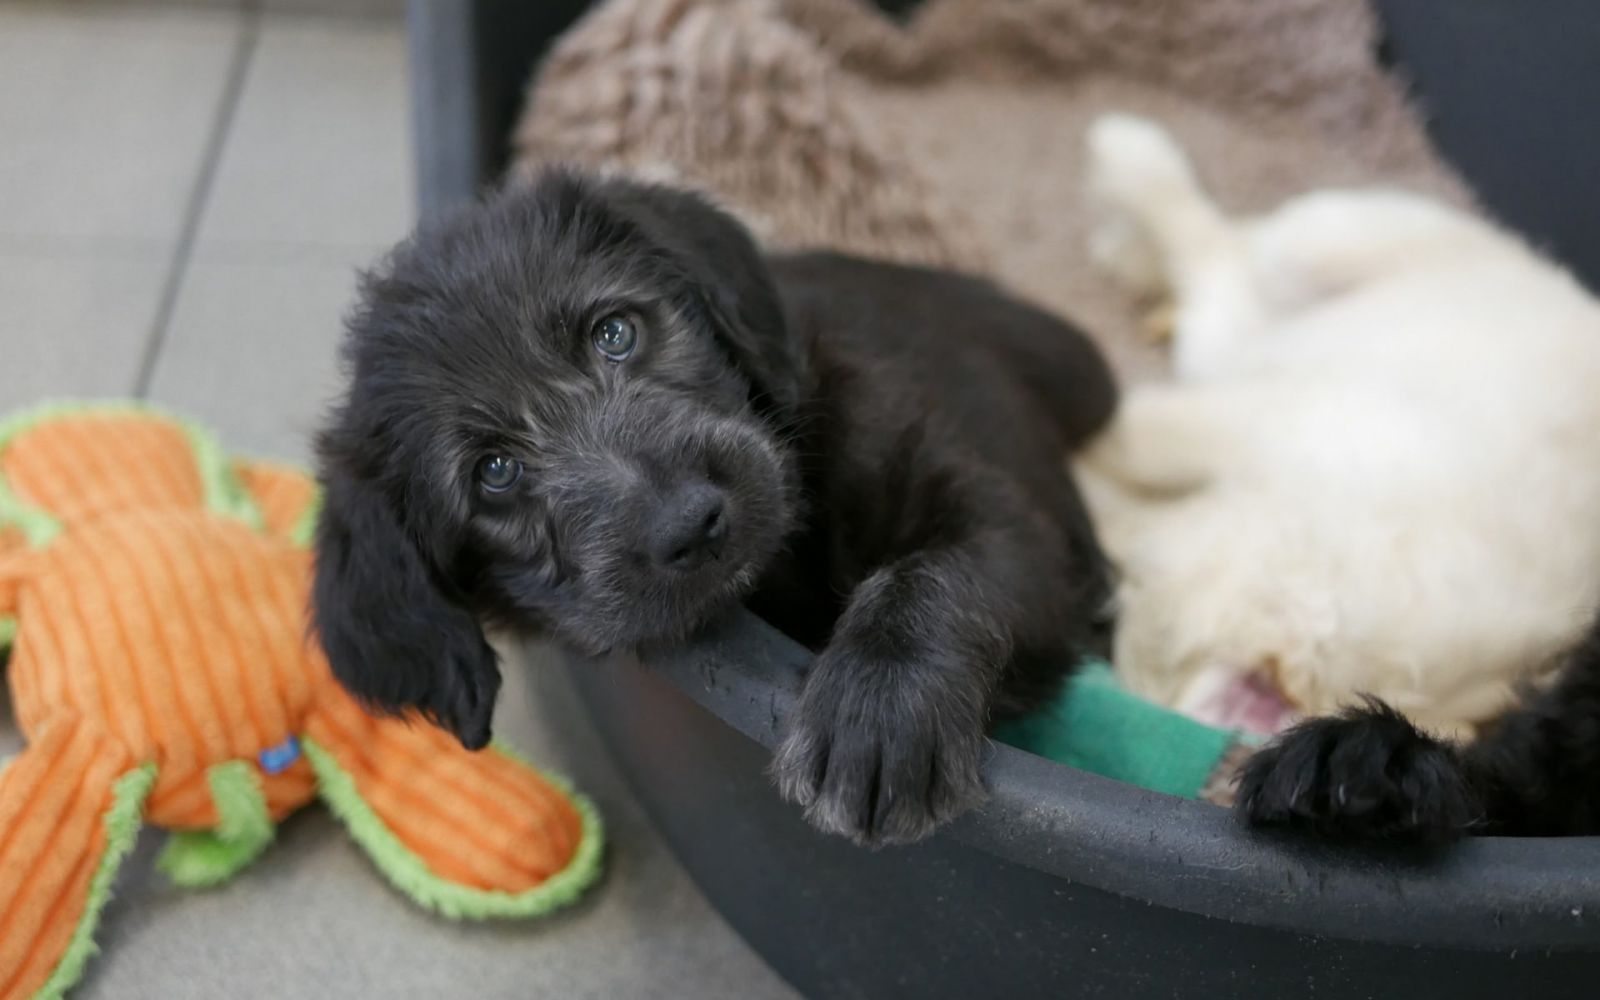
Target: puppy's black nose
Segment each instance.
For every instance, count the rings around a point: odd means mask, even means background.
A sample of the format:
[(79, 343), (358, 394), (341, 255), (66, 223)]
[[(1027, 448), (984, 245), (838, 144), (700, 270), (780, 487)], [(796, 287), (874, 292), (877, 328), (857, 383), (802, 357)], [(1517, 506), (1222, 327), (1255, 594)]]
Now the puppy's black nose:
[(647, 532), (646, 546), (652, 561), (659, 567), (681, 571), (691, 570), (720, 554), (728, 533), (725, 498), (720, 490), (705, 481), (678, 487), (664, 497)]

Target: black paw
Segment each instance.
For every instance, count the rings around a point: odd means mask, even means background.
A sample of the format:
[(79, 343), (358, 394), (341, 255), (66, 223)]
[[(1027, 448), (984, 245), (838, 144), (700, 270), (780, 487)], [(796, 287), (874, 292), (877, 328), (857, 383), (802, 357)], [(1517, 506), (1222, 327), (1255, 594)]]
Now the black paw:
[(1314, 719), (1301, 723), (1255, 755), (1242, 769), (1235, 809), (1242, 820), (1251, 825), (1302, 828), (1331, 839), (1441, 844), (1468, 833), (1480, 812), (1454, 748), (1421, 732), (1399, 713), (1373, 698), (1363, 706), (1336, 717)]
[(492, 718), (502, 680), (497, 656), (486, 643), (479, 639), (464, 648), (453, 648), (447, 661), (453, 665), (444, 672), (435, 686), (432, 698), (424, 703), (425, 710), (431, 719), (454, 734), (465, 749), (475, 751), (488, 746), (492, 737)]
[(810, 674), (788, 734), (775, 756), (771, 771), (784, 797), (803, 806), (808, 820), (818, 828), (869, 846), (916, 841), (984, 797), (979, 768), (984, 742), (980, 701), (910, 665), (872, 662), (830, 649), (821, 656)]

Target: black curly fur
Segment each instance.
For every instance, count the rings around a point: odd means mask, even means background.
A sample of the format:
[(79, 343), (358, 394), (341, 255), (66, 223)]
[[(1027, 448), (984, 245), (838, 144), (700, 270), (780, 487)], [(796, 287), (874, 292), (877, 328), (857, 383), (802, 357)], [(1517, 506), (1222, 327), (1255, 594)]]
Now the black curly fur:
[(1381, 839), (1430, 842), (1448, 841), (1469, 827), (1482, 811), (1464, 779), (1456, 749), (1421, 732), (1399, 713), (1376, 699), (1367, 699), (1362, 706), (1334, 717), (1311, 719), (1299, 725), (1249, 760), (1241, 776), (1237, 809), (1253, 824), (1301, 827), (1333, 839)]
[[(313, 599), (316, 625), (338, 679), (374, 709), (432, 717), (474, 748), (488, 742), (500, 670), (479, 624), (553, 638), (590, 653), (675, 642), (740, 602), (819, 652), (773, 768), (779, 786), (818, 826), (872, 845), (917, 839), (984, 795), (979, 773), (987, 723), (1045, 698), (1084, 652), (1102, 648), (1109, 572), (1062, 456), (1109, 420), (1117, 394), (1105, 361), (1081, 332), (975, 278), (830, 254), (764, 256), (736, 220), (687, 192), (555, 171), (406, 242), (367, 278), (346, 338), (350, 385), (318, 443), (326, 494)], [(721, 496), (723, 533), (711, 559), (660, 560), (653, 540), (683, 523), (708, 524), (684, 498)], [(598, 353), (592, 333), (604, 318), (627, 317), (638, 333), (637, 347), (620, 358)], [(512, 458), (525, 473), (505, 490), (486, 491), (475, 470), (488, 458)]]
[(1336, 717), (1309, 720), (1292, 729), (1249, 761), (1240, 777), (1236, 812), (1248, 825), (1299, 828), (1326, 838), (1349, 841), (1379, 840), (1439, 844), (1473, 833), (1516, 837), (1600, 834), (1600, 624), (1598, 620), (1584, 643), (1572, 652), (1553, 687), (1527, 695), (1522, 705), (1508, 712), (1475, 742), (1462, 748), (1427, 735), (1384, 703), (1372, 698)]

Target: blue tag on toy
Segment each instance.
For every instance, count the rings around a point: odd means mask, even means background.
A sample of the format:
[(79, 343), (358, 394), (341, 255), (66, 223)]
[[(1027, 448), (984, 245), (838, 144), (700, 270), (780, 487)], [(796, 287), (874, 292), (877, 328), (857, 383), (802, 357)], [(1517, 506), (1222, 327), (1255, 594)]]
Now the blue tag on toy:
[(264, 774), (273, 775), (281, 772), (294, 763), (300, 756), (300, 746), (296, 737), (291, 735), (283, 743), (263, 750), (258, 754), (258, 762)]

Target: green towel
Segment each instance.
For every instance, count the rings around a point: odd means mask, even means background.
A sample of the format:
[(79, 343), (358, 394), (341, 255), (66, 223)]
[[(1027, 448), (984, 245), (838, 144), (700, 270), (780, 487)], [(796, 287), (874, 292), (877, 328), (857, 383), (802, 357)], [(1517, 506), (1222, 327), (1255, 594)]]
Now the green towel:
[(1201, 797), (1219, 778), (1228, 779), (1237, 749), (1246, 744), (1241, 733), (1214, 728), (1140, 698), (1121, 686), (1108, 664), (1097, 662), (1078, 670), (1055, 699), (1025, 717), (1005, 722), (995, 728), (994, 736), (1002, 742), (1072, 767), (1160, 792), (1190, 798)]

